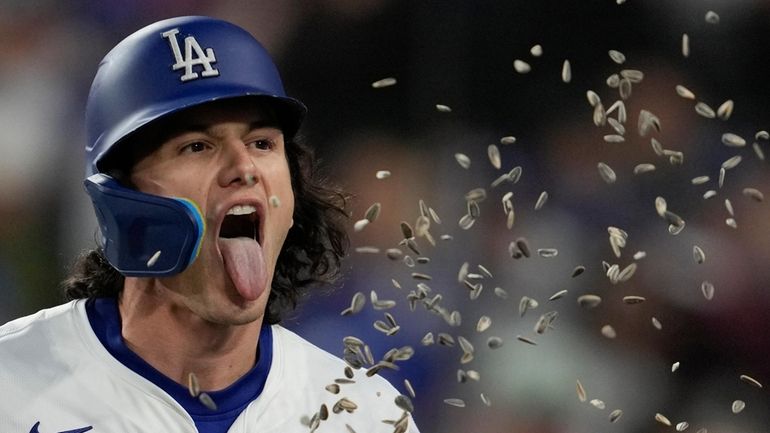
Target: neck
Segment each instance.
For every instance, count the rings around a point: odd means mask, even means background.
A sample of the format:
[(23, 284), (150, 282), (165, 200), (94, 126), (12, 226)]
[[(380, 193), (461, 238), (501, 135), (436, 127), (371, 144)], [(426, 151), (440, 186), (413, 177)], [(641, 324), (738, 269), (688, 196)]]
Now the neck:
[(157, 280), (127, 278), (123, 293), (119, 302), (123, 338), (127, 346), (146, 362), (164, 375), (180, 384), (187, 386), (189, 375), (194, 373), (203, 391), (216, 391), (228, 387), (249, 371), (256, 363), (257, 347), (262, 319), (243, 325), (234, 325), (214, 323), (199, 316), (188, 308)]

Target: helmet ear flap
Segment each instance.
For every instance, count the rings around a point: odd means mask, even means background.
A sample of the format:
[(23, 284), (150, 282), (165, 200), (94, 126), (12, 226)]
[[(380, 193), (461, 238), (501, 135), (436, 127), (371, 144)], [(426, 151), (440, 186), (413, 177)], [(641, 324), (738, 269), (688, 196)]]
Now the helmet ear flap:
[(124, 276), (137, 277), (160, 277), (178, 274), (188, 267), (198, 256), (205, 229), (205, 223), (201, 211), (195, 203), (188, 199), (159, 197), (124, 187), (108, 175), (97, 173), (87, 178), (84, 182), (85, 188), (94, 206), (102, 236), (101, 240), (105, 255), (110, 264)]

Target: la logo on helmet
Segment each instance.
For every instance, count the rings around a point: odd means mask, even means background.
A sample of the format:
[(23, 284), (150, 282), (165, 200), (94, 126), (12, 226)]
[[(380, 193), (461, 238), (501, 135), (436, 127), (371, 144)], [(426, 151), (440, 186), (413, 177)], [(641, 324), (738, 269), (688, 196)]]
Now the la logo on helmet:
[(200, 65), (204, 68), (200, 75), (203, 77), (213, 77), (219, 75), (219, 71), (213, 68), (211, 64), (216, 62), (216, 58), (212, 48), (208, 48), (204, 51), (193, 35), (184, 38), (185, 50), (183, 58), (178, 41), (176, 36), (179, 32), (179, 28), (175, 28), (162, 33), (162, 37), (168, 39), (176, 62), (172, 67), (173, 72), (183, 68), (186, 72), (179, 78), (183, 82), (199, 78), (199, 74), (193, 71), (193, 66)]

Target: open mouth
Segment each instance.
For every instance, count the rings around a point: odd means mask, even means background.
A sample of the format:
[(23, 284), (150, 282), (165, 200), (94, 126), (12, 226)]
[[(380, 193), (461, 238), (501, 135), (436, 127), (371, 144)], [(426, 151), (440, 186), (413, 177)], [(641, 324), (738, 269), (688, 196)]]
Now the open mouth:
[(229, 209), (222, 222), (219, 233), (219, 238), (249, 238), (261, 243), (259, 228), (260, 222), (256, 207), (249, 205), (236, 205)]

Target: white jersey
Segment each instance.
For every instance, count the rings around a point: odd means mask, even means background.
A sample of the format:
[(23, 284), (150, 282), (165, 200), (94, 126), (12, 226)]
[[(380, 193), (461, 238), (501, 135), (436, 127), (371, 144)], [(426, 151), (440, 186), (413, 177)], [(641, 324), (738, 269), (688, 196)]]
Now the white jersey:
[[(0, 433), (199, 433), (188, 411), (159, 386), (117, 360), (101, 342), (90, 323), (83, 300), (77, 300), (12, 321), (0, 328)], [(358, 433), (393, 432), (394, 427), (382, 420), (398, 420), (404, 412), (393, 403), (398, 393), (385, 379), (378, 376), (368, 377), (360, 371), (356, 372), (353, 383), (340, 384), (340, 393), (333, 394), (324, 388), (343, 376), (344, 362), (280, 326), (272, 325), (272, 356), (261, 393), (239, 412), (227, 433), (309, 432), (310, 428), (303, 423), (325, 404), (329, 410), (329, 418), (320, 422), (317, 432), (348, 432), (346, 425)], [(331, 409), (344, 396), (359, 406), (352, 412), (333, 413)], [(409, 433), (419, 432), (410, 418)]]

